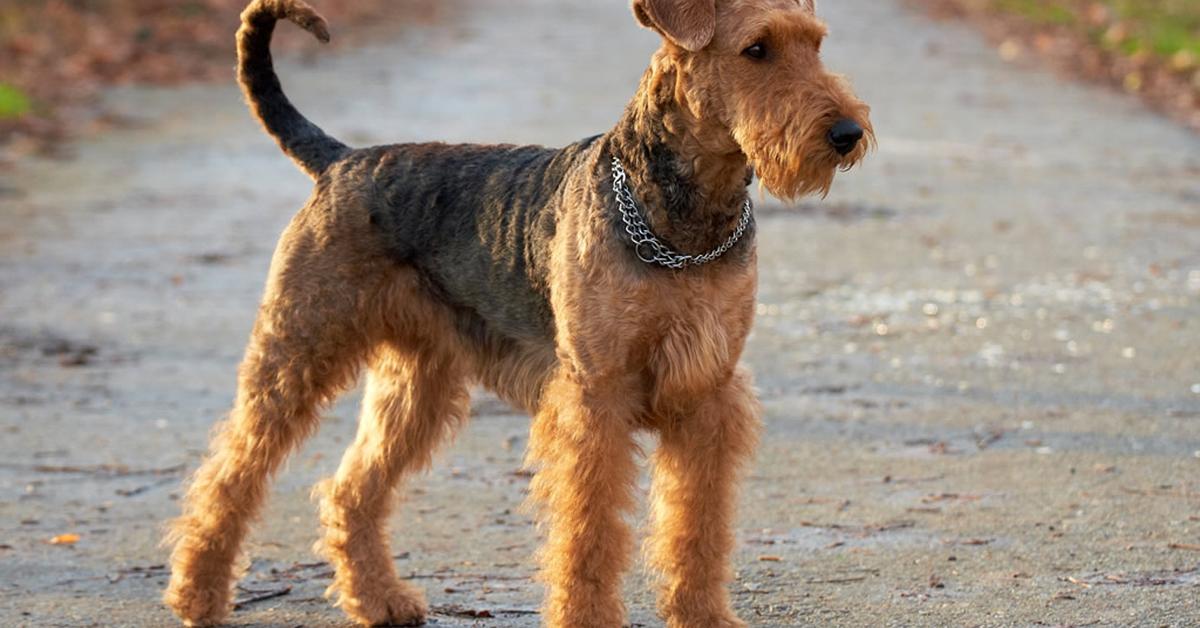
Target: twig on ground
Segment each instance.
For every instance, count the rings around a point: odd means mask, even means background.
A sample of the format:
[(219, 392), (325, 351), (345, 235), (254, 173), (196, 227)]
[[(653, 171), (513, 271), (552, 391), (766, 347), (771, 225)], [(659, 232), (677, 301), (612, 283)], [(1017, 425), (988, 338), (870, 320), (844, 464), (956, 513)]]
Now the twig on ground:
[(514, 576), (495, 574), (486, 574), (445, 572), (447, 573), (433, 573), (427, 574), (413, 573), (406, 577), (409, 579), (427, 579), (442, 580), (455, 579), (478, 580), (522, 581), (527, 581), (532, 580), (532, 576)]
[(532, 609), (514, 609), (510, 608), (502, 609), (471, 609), (456, 605), (444, 605), (442, 606), (436, 606), (431, 609), (432, 614), (455, 617), (478, 618), (491, 618), (501, 615), (537, 615), (541, 613), (538, 610)]
[(186, 469), (186, 464), (179, 464), (161, 468), (139, 469), (132, 469), (120, 464), (82, 465), (54, 465), (7, 463), (0, 463), (0, 468), (14, 470), (50, 474), (77, 474), (107, 477), (124, 477), (173, 475), (181, 473)]
[(236, 600), (234, 604), (234, 610), (239, 610), (251, 604), (287, 595), (293, 590), (290, 585), (276, 589), (257, 591), (246, 591), (252, 595)]
[(136, 496), (158, 487), (172, 484), (176, 482), (176, 478), (172, 477), (164, 477), (154, 482), (136, 487), (132, 489), (116, 489), (116, 494), (123, 497), (131, 497)]
[(858, 576), (851, 576), (823, 579), (806, 579), (805, 584), (843, 584), (863, 581), (867, 579), (869, 575), (862, 575)]

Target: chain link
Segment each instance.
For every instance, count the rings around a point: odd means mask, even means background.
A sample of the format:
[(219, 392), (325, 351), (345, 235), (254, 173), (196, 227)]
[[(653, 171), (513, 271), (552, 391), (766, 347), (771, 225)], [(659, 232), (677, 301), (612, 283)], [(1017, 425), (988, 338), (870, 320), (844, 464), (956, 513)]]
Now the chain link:
[(753, 219), (751, 199), (747, 198), (738, 224), (732, 234), (718, 246), (710, 251), (699, 255), (689, 255), (676, 252), (655, 236), (639, 210), (637, 204), (627, 183), (628, 178), (619, 158), (614, 156), (612, 160), (613, 189), (624, 225), (624, 229), (634, 246), (637, 257), (645, 263), (656, 264), (676, 270), (706, 264), (720, 258), (741, 240)]

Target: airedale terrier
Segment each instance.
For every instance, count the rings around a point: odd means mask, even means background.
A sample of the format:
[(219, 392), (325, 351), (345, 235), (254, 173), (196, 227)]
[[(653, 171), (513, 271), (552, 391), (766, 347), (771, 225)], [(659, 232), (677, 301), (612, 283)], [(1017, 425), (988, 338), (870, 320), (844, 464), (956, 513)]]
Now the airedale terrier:
[(365, 364), (368, 378), (358, 434), (334, 477), (318, 486), (325, 536), (319, 548), (337, 569), (330, 591), (349, 615), (364, 625), (421, 623), (428, 608), (422, 592), (398, 578), (388, 546), (387, 521), (399, 480), (430, 465), (432, 453), (467, 420), (469, 386), (478, 382), (534, 416), (528, 457), (547, 542), (539, 555), (547, 594), (542, 616), (549, 627), (622, 626), (621, 576), (631, 563), (633, 536), (624, 518), (634, 508), (638, 430), (656, 432), (648, 561), (660, 577), (659, 610), (670, 627), (708, 628), (741, 625), (728, 596), (736, 482), (757, 441), (760, 413), (748, 374), (737, 365), (754, 317), (757, 274), (753, 219), (747, 187), (754, 172), (770, 192), (786, 198), (828, 190), (836, 171), (857, 164), (874, 142), (867, 108), (844, 80), (825, 71), (818, 53), (827, 28), (815, 17), (813, 0), (632, 0), (636, 20), (663, 37), (637, 92), (614, 129), (558, 150), (535, 146), (415, 144), (350, 149), (309, 122), (286, 100), (272, 66), (269, 44), (276, 20), (288, 19), (327, 41), (326, 22), (301, 0), (253, 0), (243, 14), (238, 39), (240, 81), (252, 110), (289, 156), (316, 181), (315, 191), (281, 237), (240, 374), (236, 404), (195, 476), (172, 534), (172, 577), (164, 599), (188, 625), (216, 625), (230, 612), (236, 554), (282, 460), (316, 427), (320, 408), (350, 385)]

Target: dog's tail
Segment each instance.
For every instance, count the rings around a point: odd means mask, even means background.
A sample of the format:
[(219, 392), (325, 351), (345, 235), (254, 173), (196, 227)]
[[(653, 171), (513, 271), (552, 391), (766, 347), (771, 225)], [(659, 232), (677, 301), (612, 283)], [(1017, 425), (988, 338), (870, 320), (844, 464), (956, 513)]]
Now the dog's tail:
[(237, 33), (238, 55), (238, 79), (251, 110), (288, 156), (292, 158), (305, 172), (315, 179), (350, 149), (330, 136), (303, 116), (286, 97), (274, 69), (270, 49), (270, 43), (276, 22), (281, 19), (290, 20), (311, 33), (322, 42), (328, 42), (330, 38), (325, 20), (311, 7), (302, 0), (253, 0), (241, 14), (241, 25)]

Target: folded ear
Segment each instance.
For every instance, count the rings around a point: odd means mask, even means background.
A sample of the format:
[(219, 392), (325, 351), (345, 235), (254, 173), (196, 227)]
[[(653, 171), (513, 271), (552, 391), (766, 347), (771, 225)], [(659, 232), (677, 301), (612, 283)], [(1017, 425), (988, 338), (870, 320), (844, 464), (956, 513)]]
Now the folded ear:
[(636, 17), (642, 25), (655, 31), (671, 42), (691, 52), (699, 51), (708, 45), (714, 36), (716, 25), (716, 15), (715, 0), (633, 0), (633, 10)]

